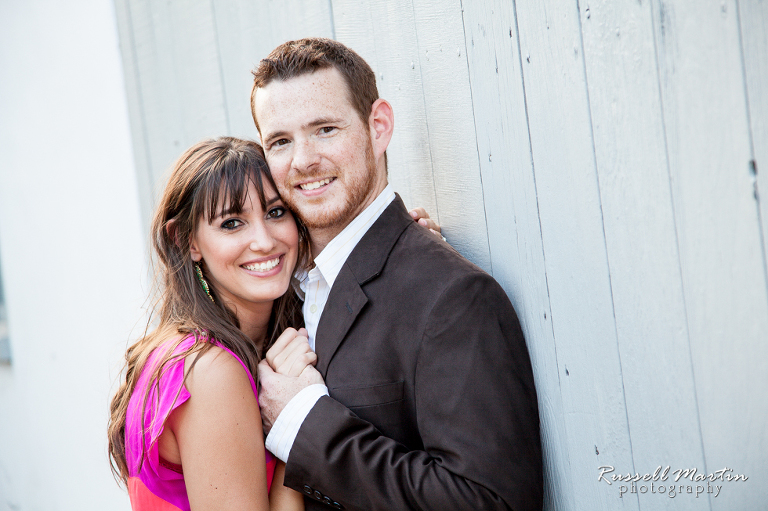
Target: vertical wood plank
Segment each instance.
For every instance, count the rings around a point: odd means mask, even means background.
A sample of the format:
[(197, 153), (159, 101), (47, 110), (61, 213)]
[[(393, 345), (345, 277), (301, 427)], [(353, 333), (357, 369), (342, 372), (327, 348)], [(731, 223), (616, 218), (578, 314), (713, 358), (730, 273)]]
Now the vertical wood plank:
[(487, 0), (480, 2), (463, 2), (465, 40), (471, 85), (477, 142), (487, 218), (491, 256), (494, 276), (506, 290), (515, 306), (527, 340), (535, 375), (540, 413), (545, 465), (545, 509), (576, 509), (572, 483), (566, 429), (567, 419), (564, 414), (549, 297), (547, 293), (547, 281), (529, 139), (514, 10), (509, 3), (498, 0)]
[(284, 41), (305, 37), (320, 37), (333, 38), (334, 33), (330, 1), (296, 0), (285, 0), (278, 2), (271, 0), (212, 0), (217, 37), (229, 125), (229, 134), (243, 138), (258, 139), (258, 134), (253, 122), (250, 107), (250, 94), (253, 83), (251, 71), (255, 69), (262, 58)]
[(486, 216), (475, 133), (474, 117), (466, 56), (462, 16), (461, 0), (442, 1), (438, 4), (425, 0), (414, 0), (413, 10), (417, 33), (417, 41), (421, 66), (421, 73), (428, 125), (432, 161), (440, 220), (449, 235), (455, 235), (450, 241), (463, 255), (487, 271), (493, 273), (487, 230)]
[(592, 144), (590, 119), (581, 48), (578, 10), (575, 3), (545, 1), (536, 3), (516, 2), (517, 23), (534, 170), (557, 357), (557, 367), (562, 393), (562, 413), (565, 418), (570, 480), (559, 490), (569, 493), (559, 496), (565, 506), (553, 505), (552, 509), (639, 509), (635, 494), (619, 498), (618, 486), (598, 481), (598, 466), (613, 466), (618, 471), (628, 472), (634, 469), (623, 390), (622, 370), (615, 325), (598, 185)]
[[(617, 5), (607, 0), (581, 5), (582, 30), (597, 164), (620, 351), (635, 470), (641, 474), (652, 473), (659, 466), (672, 468), (705, 467), (687, 325), (685, 299), (681, 278), (664, 135), (664, 127), (654, 46), (652, 11), (648, 2)], [(708, 498), (678, 500), (649, 492), (638, 495), (641, 509), (709, 509)]]
[(760, 236), (749, 164), (751, 157), (736, 2), (732, 1), (701, 4), (695, 1), (652, 1), (672, 187), (691, 342), (707, 470), (712, 471), (727, 467), (751, 477), (747, 482), (726, 484), (719, 498), (711, 500), (713, 510), (756, 509), (764, 506), (768, 496), (768, 487), (761, 483), (768, 477), (764, 446), (768, 445), (768, 406), (763, 399), (754, 400), (755, 389), (768, 389), (768, 309)]
[[(397, 126), (401, 119), (408, 124), (408, 132), (396, 131), (396, 136), (426, 138), (429, 146), (401, 146), (396, 153), (402, 164), (413, 162), (419, 167), (399, 168), (389, 165), (392, 183), (401, 184), (418, 176), (419, 188), (410, 187), (411, 200), (430, 197), (428, 179), (431, 172), (437, 214), (445, 234), (457, 250), (484, 269), (491, 271), (491, 266), (477, 152), (474, 136), (474, 125), (459, 0), (438, 4), (423, 1), (375, 3), (360, 6), (346, 1), (333, 1), (334, 21), (337, 38), (354, 49), (365, 48), (360, 55), (372, 59), (382, 97), (391, 91)], [(405, 98), (404, 105), (397, 104), (400, 98)], [(371, 46), (370, 41), (375, 41), (375, 49)], [(425, 149), (429, 150), (428, 160)]]
[(376, 73), (380, 96), (386, 99), (393, 105), (395, 116), (395, 131), (387, 153), (390, 182), (409, 206), (422, 206), (439, 219), (439, 210), (436, 198), (424, 93), (423, 89), (415, 23), (411, 0), (400, 0), (367, 4), (345, 0), (334, 0), (333, 7), (337, 39), (351, 47), (369, 63)]
[(142, 86), (138, 72), (138, 66), (135, 48), (136, 44), (130, 10), (129, 0), (115, 0), (114, 4), (119, 38), (127, 103), (129, 113), (132, 144), (142, 218), (143, 232), (149, 232), (152, 211), (154, 204), (154, 176), (149, 155), (149, 148), (141, 92)]
[(743, 62), (750, 126), (750, 135), (753, 163), (751, 169), (755, 183), (762, 234), (763, 252), (763, 262), (766, 274), (766, 286), (768, 286), (768, 84), (768, 32), (768, 1), (737, 0), (743, 56)]
[(210, 1), (204, 0), (193, 2), (152, 2), (148, 0), (131, 0), (128, 4), (134, 40), (135, 73), (138, 77), (150, 174), (156, 187), (162, 186), (165, 173), (176, 158), (189, 146), (202, 138), (221, 135), (228, 133), (228, 123), (222, 84), (222, 79)]

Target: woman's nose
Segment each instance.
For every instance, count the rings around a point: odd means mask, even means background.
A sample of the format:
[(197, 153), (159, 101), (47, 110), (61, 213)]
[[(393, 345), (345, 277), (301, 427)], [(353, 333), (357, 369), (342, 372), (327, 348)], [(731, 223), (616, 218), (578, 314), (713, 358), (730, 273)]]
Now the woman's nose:
[(250, 249), (254, 252), (264, 253), (268, 253), (276, 247), (276, 242), (265, 221), (262, 218), (261, 221), (255, 222), (251, 231)]

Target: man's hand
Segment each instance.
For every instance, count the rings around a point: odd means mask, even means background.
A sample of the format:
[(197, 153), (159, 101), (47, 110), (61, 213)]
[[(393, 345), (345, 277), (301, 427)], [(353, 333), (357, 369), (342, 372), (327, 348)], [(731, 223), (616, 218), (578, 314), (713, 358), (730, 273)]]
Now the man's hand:
[(319, 372), (311, 365), (306, 365), (299, 375), (295, 377), (278, 374), (271, 368), (269, 362), (265, 359), (258, 364), (258, 375), (261, 388), (259, 394), (259, 403), (261, 411), (264, 434), (268, 434), (277, 418), (291, 399), (303, 389), (314, 384), (325, 384)]

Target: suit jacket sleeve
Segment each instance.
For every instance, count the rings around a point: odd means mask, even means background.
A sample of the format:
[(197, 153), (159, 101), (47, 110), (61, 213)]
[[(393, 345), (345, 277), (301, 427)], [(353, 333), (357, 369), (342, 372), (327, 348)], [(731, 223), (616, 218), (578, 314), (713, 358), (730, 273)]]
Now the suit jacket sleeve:
[(466, 509), (541, 509), (543, 496), (541, 451), (537, 402), (529, 357), (517, 317), (504, 291), (491, 277), (478, 270), (451, 282), (436, 301), (426, 323), (414, 372), (414, 382), (418, 432), (423, 444), (422, 450), (411, 450), (382, 434), (332, 398), (325, 396), (318, 401), (302, 425), (291, 452), (286, 471), (286, 485), (309, 494), (316, 491), (349, 509), (391, 510), (418, 509), (451, 510)]

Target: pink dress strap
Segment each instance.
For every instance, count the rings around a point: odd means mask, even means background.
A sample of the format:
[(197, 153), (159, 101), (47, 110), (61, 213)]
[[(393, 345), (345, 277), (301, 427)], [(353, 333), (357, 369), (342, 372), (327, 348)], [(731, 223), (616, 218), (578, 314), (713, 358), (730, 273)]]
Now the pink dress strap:
[[(182, 468), (159, 457), (158, 440), (164, 429), (165, 422), (172, 412), (189, 399), (190, 395), (184, 384), (184, 357), (179, 357), (166, 364), (157, 383), (150, 388), (143, 414), (142, 408), (149, 381), (163, 356), (172, 348), (174, 355), (180, 355), (194, 344), (194, 336), (190, 335), (176, 344), (176, 339), (165, 343), (152, 353), (143, 369), (128, 405), (125, 434), (126, 455), (129, 472), (128, 489), (133, 511), (190, 511)], [(229, 349), (214, 341), (217, 346), (226, 351), (242, 365), (249, 379), (254, 394), (258, 400), (257, 389), (254, 379), (244, 362)], [(276, 463), (276, 459), (266, 451), (268, 488), (270, 489)], [(146, 431), (146, 436), (142, 435), (142, 426)], [(145, 451), (141, 450), (144, 442)]]

